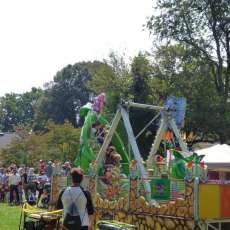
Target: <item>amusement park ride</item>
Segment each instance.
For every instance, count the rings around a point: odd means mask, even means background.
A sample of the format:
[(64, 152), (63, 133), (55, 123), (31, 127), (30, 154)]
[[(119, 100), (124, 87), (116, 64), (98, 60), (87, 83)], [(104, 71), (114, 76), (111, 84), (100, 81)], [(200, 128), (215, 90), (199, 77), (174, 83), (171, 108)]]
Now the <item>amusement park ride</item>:
[[(230, 229), (230, 188), (229, 184), (209, 183), (207, 175), (208, 169), (201, 156), (188, 150), (186, 143), (182, 139), (175, 116), (178, 108), (169, 103), (164, 106), (147, 105), (128, 101), (120, 104), (113, 119), (110, 123), (102, 113), (106, 95), (102, 94), (96, 97), (94, 103), (88, 103), (80, 109), (80, 115), (85, 117), (84, 125), (81, 130), (80, 149), (74, 164), (81, 167), (85, 173), (85, 179), (83, 185), (91, 192), (95, 207), (94, 221), (95, 227), (97, 222), (104, 219), (114, 220), (136, 226), (136, 229), (145, 230), (189, 230), (196, 229), (207, 230), (211, 229), (218, 230)], [(161, 115), (160, 124), (148, 156), (146, 162), (142, 158), (136, 139)], [(135, 136), (132, 127), (129, 116), (130, 109), (136, 109), (157, 112), (151, 121)], [(177, 149), (165, 149), (166, 153), (164, 157), (159, 155), (159, 147), (168, 131), (170, 131), (171, 141), (178, 144)], [(63, 180), (54, 175), (52, 180), (51, 203), (55, 203), (58, 196), (58, 183)], [(121, 138), (118, 128), (121, 122), (126, 132), (128, 144)]]
[[(125, 102), (120, 105), (112, 122), (112, 124), (107, 135), (106, 136), (102, 146), (98, 154), (96, 160), (96, 164), (98, 168), (102, 164), (106, 150), (111, 142), (112, 137), (114, 133), (120, 120), (122, 119), (128, 136), (128, 140), (131, 146), (138, 168), (140, 175), (143, 179), (146, 192), (148, 195), (147, 199), (150, 200), (151, 189), (149, 183), (147, 179), (148, 178), (148, 174), (147, 170), (153, 168), (155, 154), (156, 154), (161, 142), (163, 138), (164, 133), (169, 129), (171, 129), (177, 139), (182, 150), (185, 156), (191, 155), (187, 149), (187, 147), (182, 138), (178, 129), (172, 116), (172, 109), (170, 108), (166, 109), (165, 107), (150, 105), (143, 104), (131, 102)], [(161, 114), (162, 118), (160, 124), (156, 137), (151, 149), (147, 162), (147, 169), (145, 169), (141, 155), (133, 131), (130, 121), (128, 112), (126, 111), (131, 108), (135, 108), (137, 109), (159, 111), (158, 116), (155, 116), (141, 132), (154, 122), (155, 119)]]
[[(175, 120), (175, 113), (178, 107), (172, 106), (173, 103), (163, 106), (158, 106), (136, 103), (128, 101), (120, 104), (114, 117), (111, 123), (107, 122), (103, 117), (102, 113), (91, 110), (87, 111), (85, 118), (85, 124), (90, 130), (93, 126), (93, 123), (99, 122), (107, 129), (103, 141), (97, 154), (92, 155), (89, 150), (89, 146), (85, 148), (87, 155), (87, 159), (92, 161), (85, 164), (81, 164), (85, 157), (84, 152), (84, 145), (88, 145), (89, 139), (92, 132), (87, 132), (88, 140), (85, 136), (83, 127), (81, 140), (82, 146), (78, 161), (74, 162), (89, 169), (89, 180), (88, 187), (94, 195), (95, 206), (97, 207), (97, 213), (95, 216), (95, 221), (100, 220), (109, 213), (113, 219), (135, 225), (139, 229), (174, 230), (183, 230), (200, 229), (204, 230), (213, 229), (223, 230), (226, 223), (230, 223), (230, 205), (223, 201), (230, 198), (230, 185), (214, 184), (209, 183), (207, 175), (207, 167), (202, 160), (203, 156), (199, 156), (195, 153), (189, 151), (186, 144), (183, 140)], [(146, 162), (142, 159), (136, 140), (160, 115), (161, 117), (160, 125)], [(158, 113), (135, 137), (129, 117), (130, 108), (156, 112)], [(106, 177), (107, 174), (100, 174), (101, 168), (105, 164), (109, 147), (115, 145), (115, 151), (121, 155), (121, 164), (115, 164), (113, 168), (118, 174), (114, 173), (108, 174), (113, 179), (105, 186), (101, 186), (100, 179)], [(159, 146), (164, 139), (164, 135), (170, 129), (172, 138), (178, 142), (180, 151), (170, 150), (170, 159), (164, 159), (158, 162), (156, 157), (158, 153)], [(127, 134), (128, 144), (132, 151), (132, 157), (125, 153), (125, 146), (119, 147), (118, 142), (113, 138), (120, 135), (115, 131), (122, 120)], [(123, 176), (125, 172), (128, 179), (128, 186), (122, 185)], [(122, 163), (130, 164), (129, 170), (125, 169)], [(122, 195), (122, 188), (127, 188), (126, 193), (127, 196)], [(89, 155), (93, 156), (90, 160)]]

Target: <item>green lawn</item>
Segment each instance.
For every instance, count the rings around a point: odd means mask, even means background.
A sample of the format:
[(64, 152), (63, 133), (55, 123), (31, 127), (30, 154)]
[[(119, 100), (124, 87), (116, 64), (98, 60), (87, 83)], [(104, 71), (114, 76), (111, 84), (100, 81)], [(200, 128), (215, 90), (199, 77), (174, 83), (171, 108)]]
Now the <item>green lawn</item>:
[(8, 204), (6, 204), (0, 203), (0, 230), (17, 230), (19, 229), (20, 215), (21, 211), (21, 207), (19, 206), (8, 206)]

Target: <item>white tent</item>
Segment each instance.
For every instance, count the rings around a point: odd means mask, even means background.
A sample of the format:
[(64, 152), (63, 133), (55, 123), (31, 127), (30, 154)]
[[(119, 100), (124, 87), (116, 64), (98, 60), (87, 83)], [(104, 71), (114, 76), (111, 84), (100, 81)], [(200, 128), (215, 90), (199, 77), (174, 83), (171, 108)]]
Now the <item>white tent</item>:
[(226, 171), (230, 171), (230, 146), (225, 144), (221, 145), (222, 144), (218, 144), (211, 147), (203, 149), (198, 150), (194, 151), (200, 155), (205, 155), (204, 159), (203, 159), (206, 164), (207, 164), (209, 169), (213, 169), (222, 171), (222, 170)]
[(202, 149), (194, 151), (200, 155), (205, 155), (205, 157), (203, 159), (206, 164), (207, 164), (209, 169), (217, 171), (230, 171), (230, 146), (226, 144), (219, 144), (203, 149)]

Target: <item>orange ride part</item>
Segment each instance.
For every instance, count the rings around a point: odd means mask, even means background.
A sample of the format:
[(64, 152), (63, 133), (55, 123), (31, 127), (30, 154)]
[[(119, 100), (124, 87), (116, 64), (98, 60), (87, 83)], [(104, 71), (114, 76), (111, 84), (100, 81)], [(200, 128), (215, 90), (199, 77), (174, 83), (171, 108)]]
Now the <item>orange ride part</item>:
[(227, 218), (228, 217), (229, 219), (230, 215), (230, 185), (222, 185), (221, 188), (221, 217)]
[(169, 130), (167, 130), (164, 134), (163, 138), (164, 140), (168, 140), (169, 141), (173, 139), (173, 132)]

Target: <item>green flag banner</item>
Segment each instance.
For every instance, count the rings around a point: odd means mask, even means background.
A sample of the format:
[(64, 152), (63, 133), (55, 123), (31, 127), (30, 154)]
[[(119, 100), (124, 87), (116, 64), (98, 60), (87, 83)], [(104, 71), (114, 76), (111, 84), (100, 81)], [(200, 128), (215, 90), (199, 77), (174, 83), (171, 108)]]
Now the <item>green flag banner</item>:
[(169, 200), (170, 198), (170, 180), (168, 179), (152, 179), (151, 182), (151, 198), (157, 200)]

